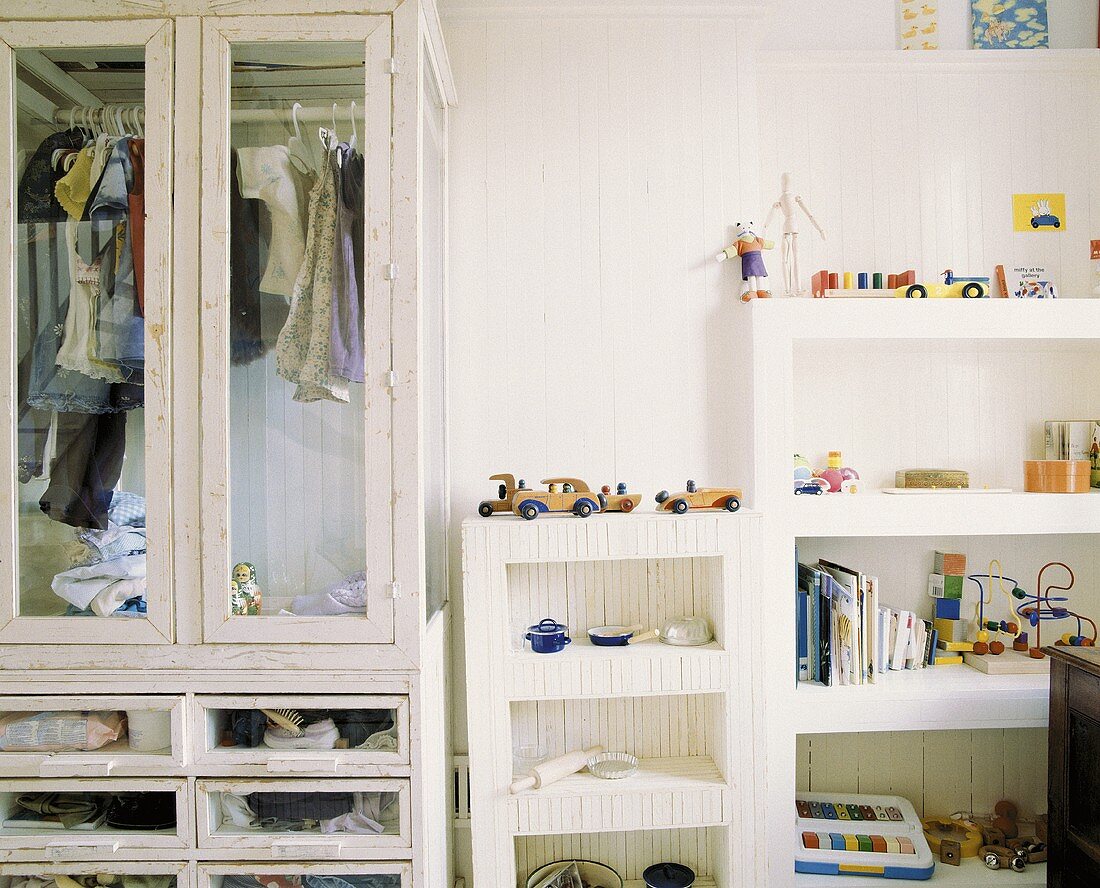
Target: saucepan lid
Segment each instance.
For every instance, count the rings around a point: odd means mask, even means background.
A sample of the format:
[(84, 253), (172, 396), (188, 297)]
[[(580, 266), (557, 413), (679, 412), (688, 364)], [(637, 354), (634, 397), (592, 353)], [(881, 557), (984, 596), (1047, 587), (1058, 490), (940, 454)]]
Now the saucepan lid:
[(690, 888), (695, 882), (695, 872), (683, 864), (668, 862), (662, 862), (647, 867), (643, 873), (643, 878), (647, 888)]

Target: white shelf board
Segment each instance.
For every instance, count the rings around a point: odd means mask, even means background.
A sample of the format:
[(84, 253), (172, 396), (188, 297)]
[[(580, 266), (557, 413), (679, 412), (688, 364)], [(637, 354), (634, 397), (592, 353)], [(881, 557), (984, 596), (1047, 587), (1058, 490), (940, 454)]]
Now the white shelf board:
[(654, 641), (619, 647), (595, 646), (584, 636), (575, 638), (561, 653), (539, 654), (527, 650), (511, 653), (506, 660), (506, 695), (509, 700), (572, 699), (638, 696), (685, 693), (712, 693), (727, 690), (730, 686), (730, 655), (715, 642), (699, 647), (674, 646)]
[(510, 797), (512, 827), (516, 835), (571, 833), (589, 833), (669, 828), (692, 828), (728, 824), (732, 811), (732, 790), (710, 756), (640, 759), (637, 774), (618, 780), (601, 779), (584, 770), (558, 781), (543, 789), (529, 790)]
[(1023, 873), (999, 870), (991, 870), (976, 858), (965, 860), (957, 867), (937, 863), (935, 870), (931, 878), (925, 881), (908, 881), (856, 875), (840, 876), (797, 873), (794, 880), (794, 888), (897, 888), (904, 885), (934, 888), (982, 888), (1008, 885), (1012, 888), (1046, 888), (1046, 863), (1030, 865)]
[(837, 733), (896, 730), (958, 730), (979, 728), (1042, 727), (1047, 725), (1049, 701), (1049, 674), (988, 675), (962, 664), (893, 673), (876, 683), (860, 686), (825, 687), (803, 682), (788, 697), (786, 714), (797, 733)]
[(887, 494), (877, 491), (862, 491), (856, 495), (835, 494), (791, 496), (790, 510), (794, 534), (800, 537), (852, 537), (1100, 533), (1100, 490), (1082, 494), (1000, 493)]
[(978, 340), (1018, 339), (1100, 339), (1100, 299), (1021, 300), (996, 298), (976, 300), (950, 299), (840, 299), (774, 298), (754, 301), (749, 305), (755, 334), (765, 340), (874, 339), (955, 339)]

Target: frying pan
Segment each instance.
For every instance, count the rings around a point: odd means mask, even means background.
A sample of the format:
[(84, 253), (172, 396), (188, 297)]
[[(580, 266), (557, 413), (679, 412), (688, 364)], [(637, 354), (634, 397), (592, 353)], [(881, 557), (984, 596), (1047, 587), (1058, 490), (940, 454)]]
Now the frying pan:
[(587, 630), (591, 643), (596, 646), (624, 646), (634, 642), (633, 635), (641, 629), (641, 625), (627, 626), (610, 625), (591, 628)]

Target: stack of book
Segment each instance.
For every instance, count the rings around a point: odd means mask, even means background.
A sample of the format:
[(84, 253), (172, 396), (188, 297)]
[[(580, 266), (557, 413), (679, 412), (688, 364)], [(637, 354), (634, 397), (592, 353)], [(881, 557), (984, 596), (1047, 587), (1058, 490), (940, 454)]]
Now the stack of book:
[(828, 685), (858, 685), (875, 682), (892, 672), (919, 669), (936, 664), (937, 636), (933, 623), (912, 612), (881, 605), (878, 578), (821, 559), (813, 565), (798, 564), (797, 612), (798, 616), (798, 680)]

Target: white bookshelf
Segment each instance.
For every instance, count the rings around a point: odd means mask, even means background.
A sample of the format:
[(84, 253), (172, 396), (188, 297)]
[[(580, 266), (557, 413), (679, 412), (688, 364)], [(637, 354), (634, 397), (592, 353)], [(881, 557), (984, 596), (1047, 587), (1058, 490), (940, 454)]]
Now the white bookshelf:
[[(889, 675), (873, 685), (828, 688), (794, 681), (794, 551), (797, 541), (814, 553), (842, 552), (845, 563), (858, 562), (859, 551), (877, 554), (879, 563), (905, 546), (931, 550), (958, 538), (959, 551), (998, 551), (1031, 567), (1038, 553), (1079, 555), (1079, 594), (1086, 613), (1094, 614), (1100, 598), (1090, 592), (1094, 559), (1086, 535), (1100, 533), (1100, 494), (1060, 496), (1022, 493), (1022, 458), (1042, 456), (1041, 419), (1092, 416), (1094, 400), (1054, 373), (1091, 374), (1100, 336), (1100, 300), (793, 300), (776, 299), (747, 306), (742, 333), (743, 375), (752, 381), (750, 427), (743, 432), (753, 476), (746, 499), (763, 513), (762, 576), (768, 578), (760, 629), (768, 640), (765, 661), (768, 798), (764, 823), (768, 888), (870, 888), (887, 880), (794, 875), (792, 857), (797, 840), (792, 807), (797, 776), (808, 772), (798, 753), (800, 735), (880, 736), (882, 782), (888, 783), (892, 766), (911, 776), (940, 755), (970, 775), (969, 730), (1011, 746), (1018, 731), (1027, 750), (1035, 748), (1035, 729), (1046, 728), (1049, 699), (1047, 675), (985, 675), (962, 664)], [(794, 496), (791, 456), (798, 451), (820, 464), (827, 449), (839, 449), (864, 478), (858, 495)], [(1011, 493), (884, 494), (893, 470), (927, 464), (971, 469), (975, 483), (1013, 489)], [(913, 553), (894, 573), (883, 602), (923, 600), (923, 576), (931, 566)], [(938, 865), (930, 886), (996, 885), (1007, 877), (972, 861), (959, 869)], [(1037, 866), (1012, 880), (1026, 886), (1045, 884), (1045, 867)], [(920, 436), (920, 429), (942, 418), (952, 434)], [(982, 456), (977, 467), (950, 457), (969, 448)], [(960, 788), (953, 785), (924, 798), (931, 808)], [(838, 767), (835, 790), (861, 791)], [(897, 455), (923, 448), (931, 454), (922, 459)], [(1042, 636), (1050, 644), (1064, 629)], [(1034, 796), (1030, 779), (1019, 790)], [(985, 569), (976, 556), (970, 570)], [(904, 437), (917, 428), (916, 444)], [(1031, 587), (1035, 574), (1020, 576)]]
[[(752, 620), (761, 603), (754, 554), (759, 548), (760, 515), (745, 508), (740, 513), (700, 512), (679, 516), (642, 512), (577, 518), (543, 517), (531, 522), (500, 516), (463, 523), (464, 603), (469, 698), (471, 835), (475, 884), (522, 885), (532, 870), (554, 860), (576, 857), (608, 863), (634, 886), (647, 865), (672, 859), (693, 867), (701, 885), (723, 888), (752, 883), (752, 854), (759, 792), (752, 713), (755, 694), (753, 663), (761, 661), (762, 645)], [(511, 794), (513, 747), (534, 742), (544, 745), (550, 757), (596, 744), (639, 757), (638, 773), (622, 780), (603, 780), (583, 771), (540, 789)], [(678, 648), (655, 641), (624, 647), (596, 647), (587, 640), (586, 628), (608, 624), (655, 626), (684, 613), (708, 617), (715, 641), (699, 648)], [(522, 641), (523, 628), (547, 616), (567, 625), (573, 642), (558, 654), (534, 654)], [(477, 688), (501, 688), (503, 693), (477, 693)]]

